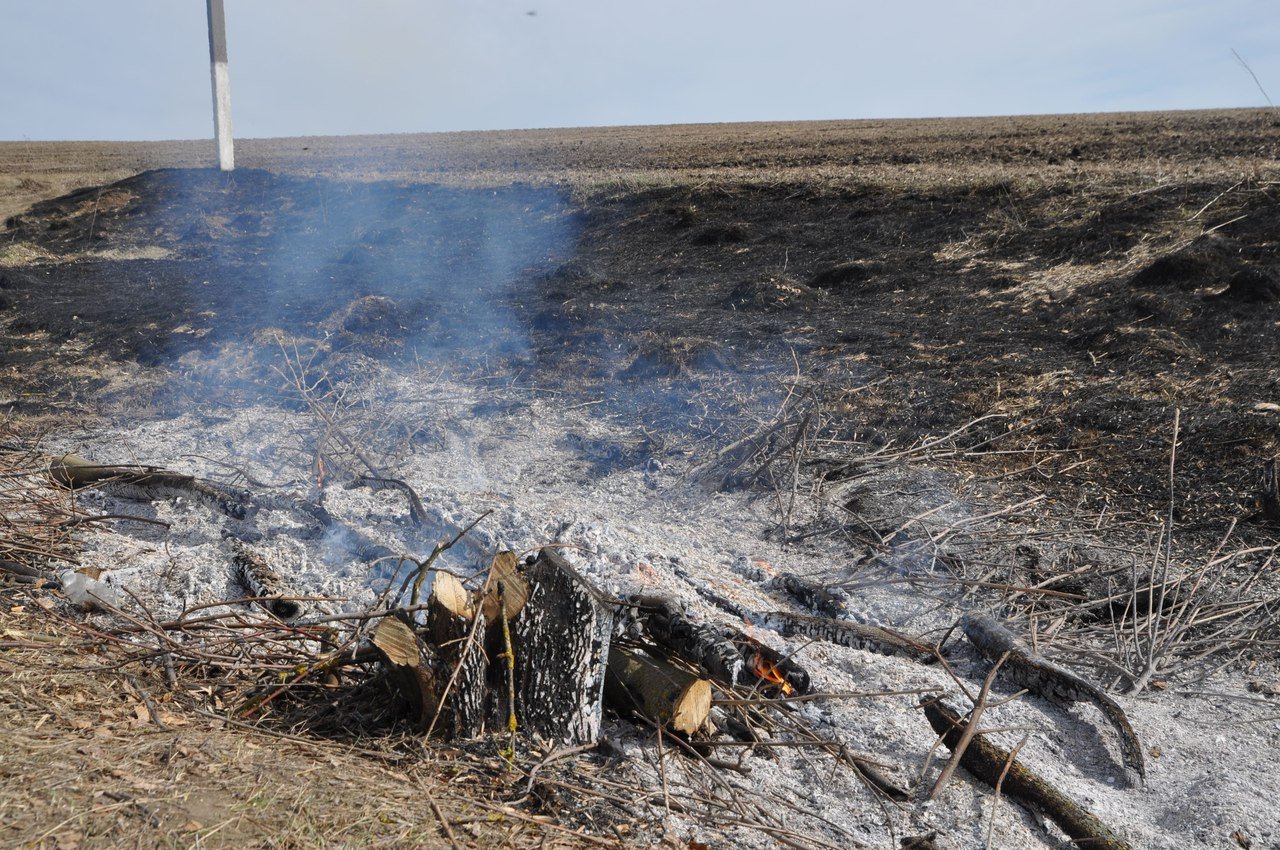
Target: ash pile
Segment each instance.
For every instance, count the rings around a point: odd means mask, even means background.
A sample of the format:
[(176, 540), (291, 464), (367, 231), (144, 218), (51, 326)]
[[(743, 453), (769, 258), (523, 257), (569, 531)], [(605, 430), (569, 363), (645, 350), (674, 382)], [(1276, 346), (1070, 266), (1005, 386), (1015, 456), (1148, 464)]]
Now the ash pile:
[[(631, 836), (676, 835), (756, 846), (870, 846), (888, 833), (940, 848), (987, 825), (966, 822), (955, 792), (957, 767), (1023, 808), (1010, 828), (1063, 835), (1100, 847), (1129, 847), (1118, 828), (1090, 810), (1090, 784), (1117, 800), (1142, 795), (1147, 745), (1121, 705), (1092, 680), (1045, 659), (991, 614), (954, 612), (978, 607), (957, 546), (940, 546), (939, 528), (959, 534), (976, 515), (947, 496), (936, 478), (895, 461), (869, 466), (831, 491), (929, 489), (940, 526), (924, 526), (883, 499), (897, 532), (850, 563), (848, 546), (787, 544), (831, 518), (819, 510), (795, 511), (789, 538), (760, 533), (777, 505), (730, 481), (761, 481), (789, 467), (811, 438), (813, 413), (787, 407), (739, 439), (684, 464), (639, 462), (605, 476), (563, 451), (630, 438), (591, 419), (590, 409), (553, 413), (557, 405), (531, 400), (470, 424), (473, 448), (448, 443), (397, 459), (393, 478), (386, 458), (357, 438), (356, 422), (306, 410), (309, 455), (288, 486), (269, 486), (261, 428), (276, 436), (298, 426), (298, 412), (257, 406), (212, 426), (226, 445), (257, 445), (257, 460), (200, 459), (209, 436), (183, 418), (81, 439), (80, 455), (7, 445), (6, 458), (24, 475), (60, 493), (62, 535), (77, 535), (76, 570), (44, 557), (23, 580), (61, 590), (140, 664), (160, 665), (171, 682), (216, 683), (214, 707), (239, 721), (335, 735), (404, 735), (482, 759), (499, 787), (521, 777), (511, 798), (581, 826), (611, 823)], [(1004, 746), (978, 722), (1019, 706), (1060, 731)], [(204, 475), (139, 463), (98, 463), (117, 444), (194, 458)], [(514, 424), (532, 422), (558, 433), (594, 434), (558, 444), (529, 475), (530, 443), (510, 437)], [(437, 384), (430, 418), (455, 434), (465, 432), (444, 414), (467, 390)], [(502, 479), (539, 482), (524, 493), (494, 488)], [(1063, 733), (1087, 742), (1066, 754), (1052, 744)], [(833, 582), (831, 563), (858, 579)]]

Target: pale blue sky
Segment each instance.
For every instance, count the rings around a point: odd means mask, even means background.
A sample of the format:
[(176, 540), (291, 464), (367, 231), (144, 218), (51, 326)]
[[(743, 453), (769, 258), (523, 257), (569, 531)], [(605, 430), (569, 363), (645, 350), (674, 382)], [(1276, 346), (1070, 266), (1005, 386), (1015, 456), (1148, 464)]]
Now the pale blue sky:
[[(1267, 103), (1231, 49), (1245, 58), (1273, 99), (1280, 102), (1280, 0), (1034, 0), (878, 2), (814, 0), (226, 0), (235, 133), (240, 137), (729, 121), (982, 115), (1259, 106)], [(162, 139), (212, 136), (204, 0), (0, 0), (0, 139)]]

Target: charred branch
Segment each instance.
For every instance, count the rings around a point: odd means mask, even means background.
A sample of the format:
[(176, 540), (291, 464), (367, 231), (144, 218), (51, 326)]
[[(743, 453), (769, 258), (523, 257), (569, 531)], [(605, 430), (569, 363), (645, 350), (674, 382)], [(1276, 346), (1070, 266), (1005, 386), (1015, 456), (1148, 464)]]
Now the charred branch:
[[(1010, 753), (988, 741), (984, 734), (973, 735), (961, 758), (961, 765), (978, 779), (993, 787), (1001, 782), (1004, 793), (1046, 816), (1061, 828), (1079, 847), (1094, 850), (1130, 850), (1130, 845), (1084, 808), (1028, 769)], [(959, 715), (938, 699), (922, 699), (921, 705), (932, 727), (949, 749), (956, 749), (967, 725)]]
[(101, 465), (73, 454), (65, 454), (51, 461), (49, 468), (50, 478), (72, 490), (95, 485), (109, 485), (114, 492), (126, 497), (146, 501), (186, 496), (192, 497), (234, 519), (247, 519), (256, 509), (247, 491), (156, 467), (125, 465)]
[(1145, 776), (1145, 765), (1141, 745), (1126, 715), (1119, 705), (1100, 688), (1033, 652), (1007, 628), (988, 617), (979, 615), (966, 615), (960, 623), (969, 640), (985, 658), (992, 661), (1007, 656), (999, 674), (1005, 680), (1045, 697), (1066, 702), (1093, 702), (1107, 718), (1118, 732), (1125, 769), (1133, 774), (1129, 779), (1131, 784), (1138, 784)]

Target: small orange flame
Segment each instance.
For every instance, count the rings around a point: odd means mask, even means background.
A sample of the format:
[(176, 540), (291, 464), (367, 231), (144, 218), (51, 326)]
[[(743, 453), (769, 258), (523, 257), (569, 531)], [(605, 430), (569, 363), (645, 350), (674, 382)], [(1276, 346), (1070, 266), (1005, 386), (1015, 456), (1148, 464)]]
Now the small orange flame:
[(784, 695), (790, 696), (794, 693), (794, 689), (784, 676), (779, 668), (765, 657), (763, 653), (758, 651), (752, 654), (752, 670), (763, 681), (776, 685)]
[(325, 466), (321, 455), (316, 455), (315, 472), (315, 476), (317, 488), (323, 489), (326, 476)]
[(766, 559), (759, 557), (751, 558), (753, 564), (759, 569), (767, 575), (772, 576), (776, 576), (777, 572)]

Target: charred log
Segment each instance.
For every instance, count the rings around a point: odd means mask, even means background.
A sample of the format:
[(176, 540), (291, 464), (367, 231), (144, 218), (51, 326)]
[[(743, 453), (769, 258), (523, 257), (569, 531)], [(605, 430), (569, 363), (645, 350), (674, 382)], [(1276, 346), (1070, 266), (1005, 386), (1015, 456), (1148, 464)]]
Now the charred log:
[(289, 588), (277, 571), (270, 565), (264, 557), (241, 542), (232, 538), (233, 555), (231, 560), (233, 577), (246, 591), (248, 596), (256, 598), (261, 606), (280, 619), (287, 621), (300, 617), (304, 610), (302, 604), (294, 598), (299, 595)]
[(100, 484), (109, 484), (113, 491), (126, 497), (146, 501), (186, 496), (194, 498), (234, 519), (247, 519), (256, 509), (249, 493), (244, 490), (155, 467), (126, 465), (101, 465), (73, 454), (65, 454), (53, 460), (49, 468), (50, 477), (56, 482), (73, 489)]
[[(1048, 817), (1073, 839), (1077, 847), (1099, 850), (1129, 850), (1130, 845), (1089, 812), (1027, 768), (1007, 751), (989, 742), (982, 733), (973, 736), (960, 759), (960, 764), (973, 775), (993, 787), (1004, 777), (1001, 786), (1004, 793)], [(949, 749), (956, 749), (966, 725), (959, 715), (938, 699), (922, 699), (921, 704), (932, 727)]]

